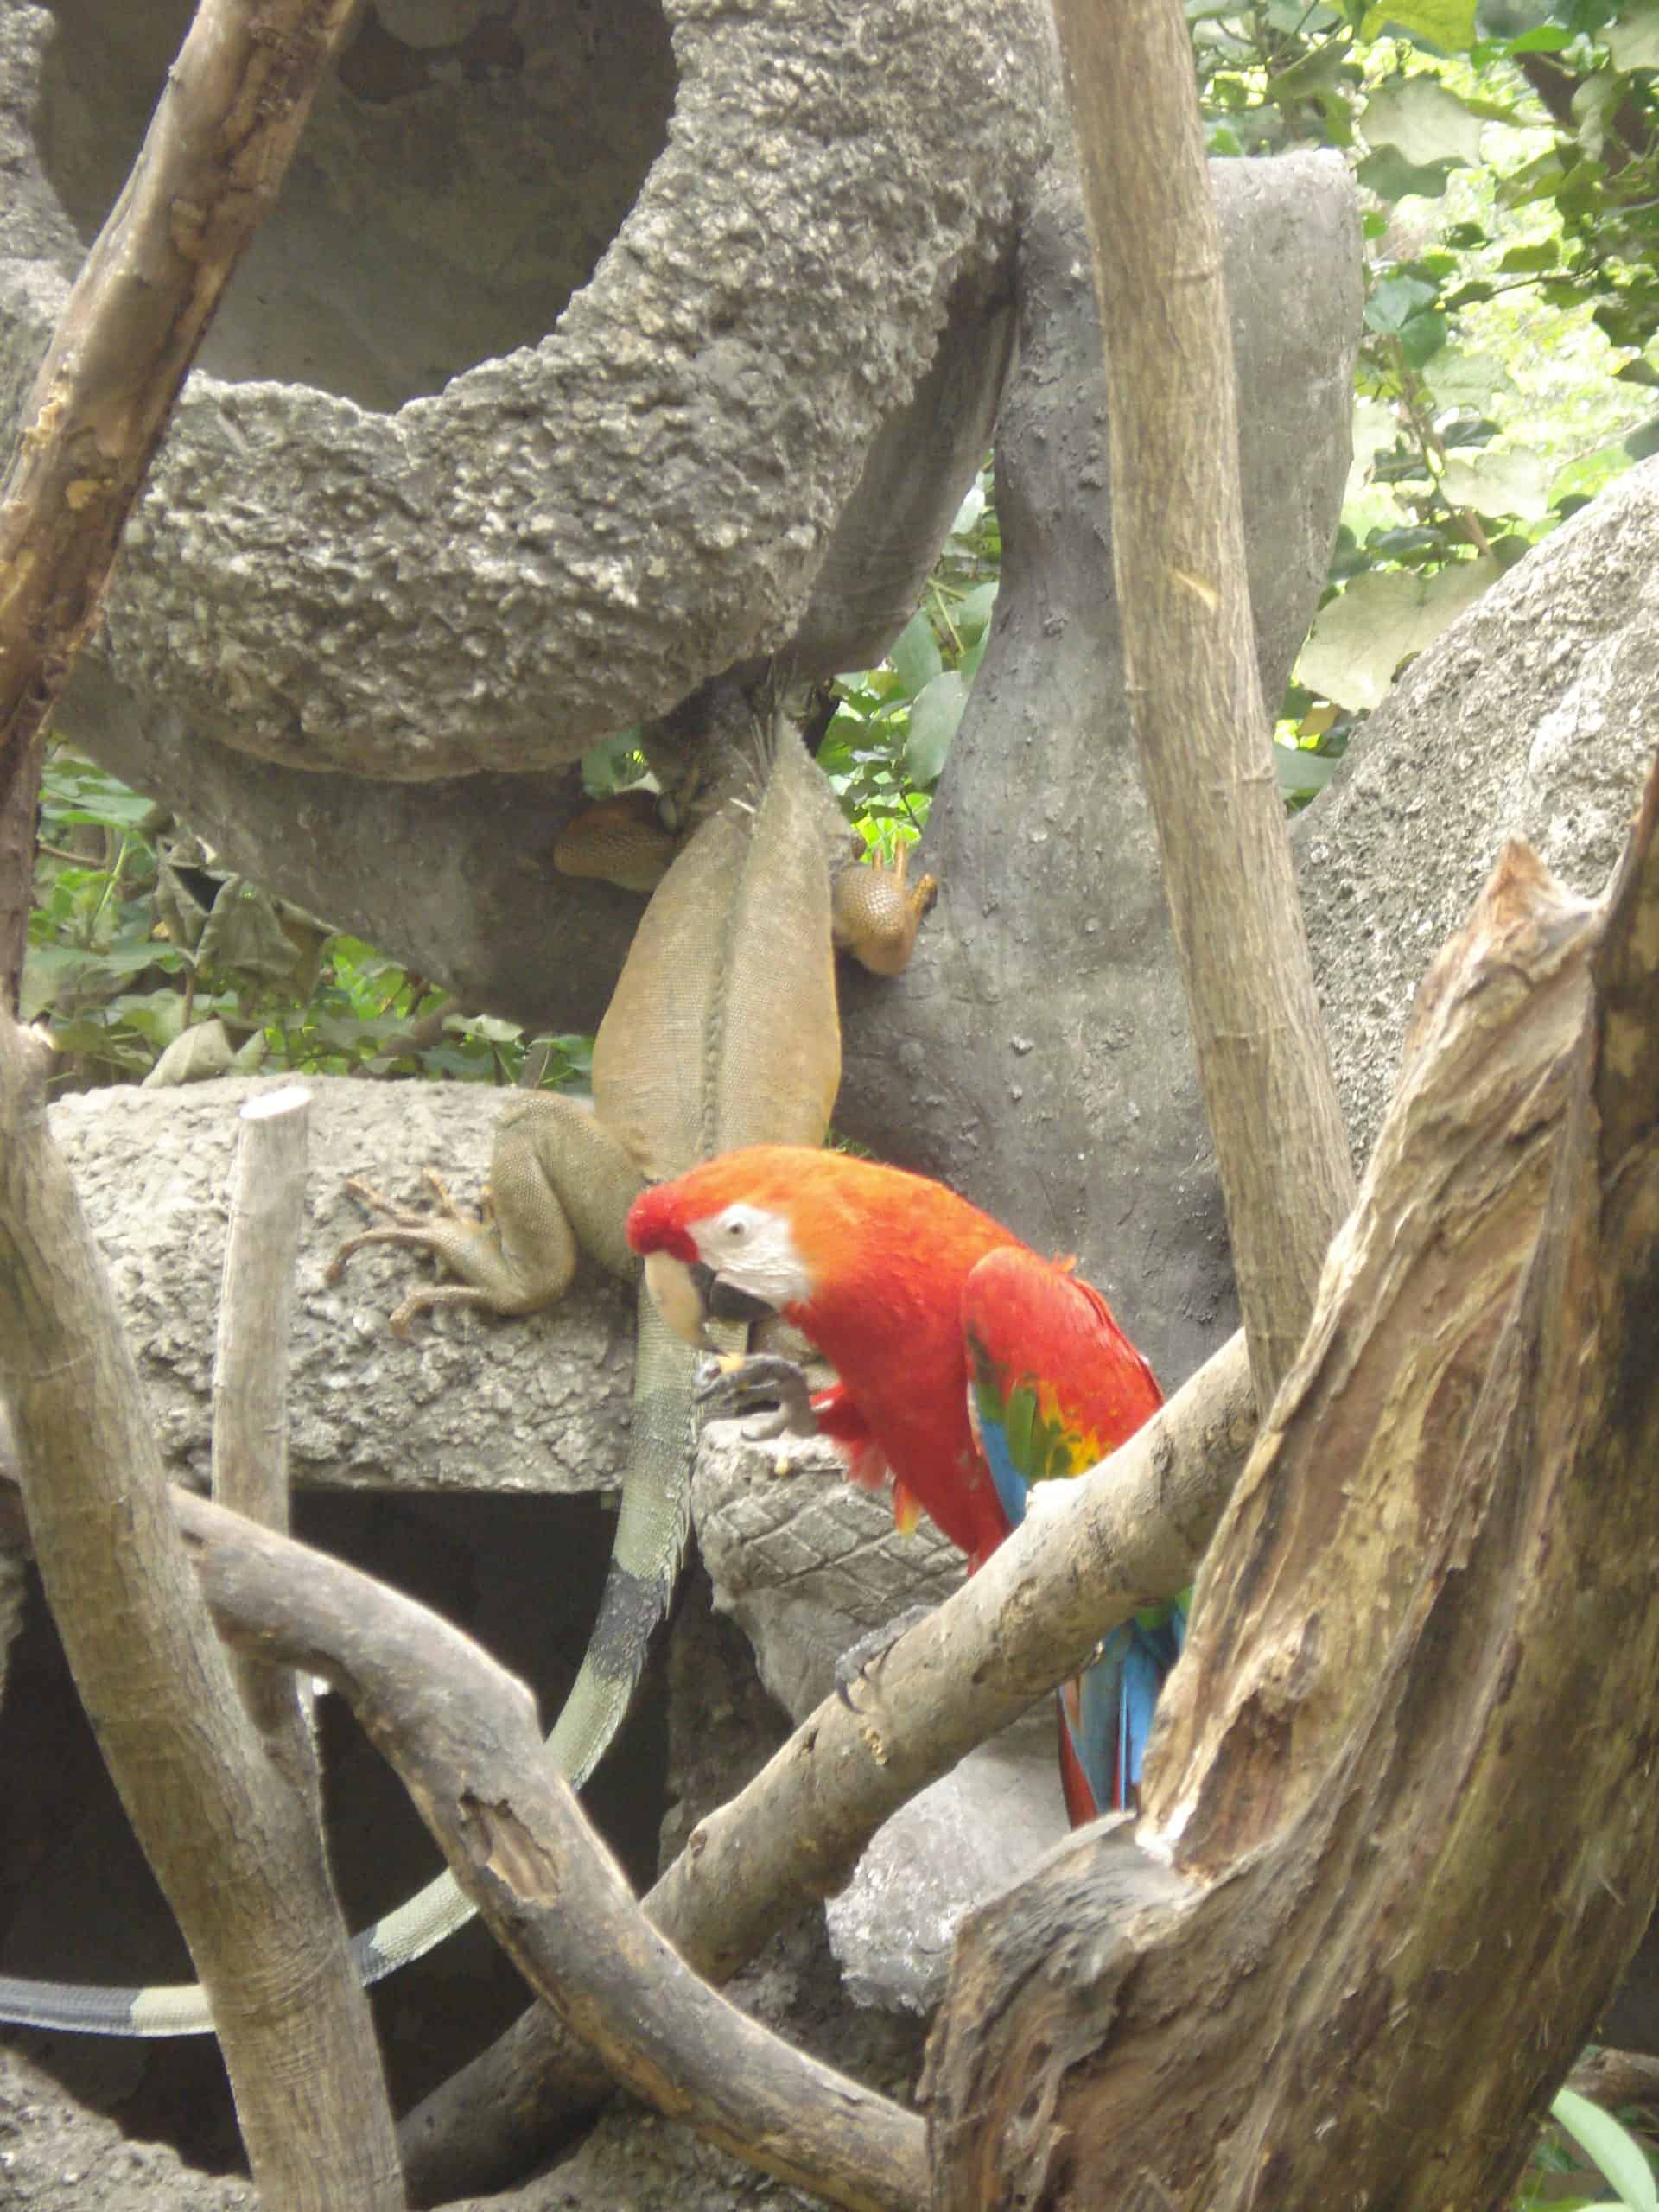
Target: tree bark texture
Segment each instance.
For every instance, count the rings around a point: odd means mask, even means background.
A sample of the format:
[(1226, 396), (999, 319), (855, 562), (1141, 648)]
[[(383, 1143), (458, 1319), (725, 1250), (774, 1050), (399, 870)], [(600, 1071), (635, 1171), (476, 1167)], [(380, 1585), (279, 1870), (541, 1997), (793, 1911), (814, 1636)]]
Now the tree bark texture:
[(1207, 1118), (1215, 1143), (1242, 1311), (1259, 1401), (1265, 1408), (1302, 1341), (1328, 1243), (1353, 1202), (1354, 1181), (1292, 866), (1251, 624), (1240, 492), (1236, 388), (1217, 217), (1204, 152), (1187, 22), (1179, 0), (1134, 0), (1108, 14), (1090, 0), (1056, 0), (1103, 317), (1116, 505), (1113, 552), (1132, 725), (1160, 851)]
[[(290, 1526), (288, 1413), (294, 1285), (305, 1214), (309, 1094), (298, 1085), (257, 1096), (241, 1109), (220, 1297), (213, 1406), (213, 1493), (216, 1501), (284, 1535)], [(321, 1785), (307, 1690), (291, 1673), (238, 1660), (232, 1662), (245, 1706), (276, 1758), (321, 1818)]]
[(1189, 1647), (1166, 1691), (1133, 1856), (1088, 1831), (1033, 1882), (968, 1923), (928, 2066), (937, 2203), (1037, 2206), (1494, 2208), (1506, 2203), (1537, 2120), (1635, 1946), (1659, 1888), (1652, 1477), (1659, 1441), (1659, 867), (1657, 769), (1624, 865), (1602, 907), (1567, 899), (1525, 848), (1514, 844), (1421, 992), (1402, 1077), (1354, 1213), (1333, 1246), (1312, 1328), (1226, 1512), (1199, 1583)]
[(353, 1969), (310, 1807), (276, 1771), (244, 1713), (226, 1656), (201, 1603), (173, 1519), (168, 1488), (107, 1280), (44, 1122), (45, 1048), (0, 1014), (0, 1383), (10, 1408), (34, 1553), (74, 1678), (137, 1835), (174, 1907), (210, 1997), (254, 2174), (267, 2202), (287, 2212), (392, 2212), (405, 2201), (368, 2005)]
[[(791, 1914), (840, 1888), (881, 1822), (899, 1806), (1083, 1665), (1102, 1636), (1147, 1603), (1170, 1596), (1189, 1580), (1254, 1434), (1255, 1411), (1243, 1338), (1236, 1335), (1134, 1440), (1010, 1538), (963, 1588), (888, 1649), (855, 1693), (855, 1706), (828, 1697), (741, 1794), (696, 1827), (683, 1853), (645, 1900), (649, 1916), (694, 1968), (717, 1983), (739, 1970)], [(400, 2132), (411, 2198), (426, 2204), (512, 2179), (596, 2101), (604, 2082), (546, 2006), (538, 2006), (405, 2118)]]
[(204, 0), (172, 72), (133, 175), (74, 283), (25, 409), (23, 428), (0, 493), (0, 949), (5, 1005), (16, 1007), (32, 869), (33, 811), (41, 734), (99, 605), (124, 525), (179, 390), (233, 266), (278, 191), (326, 63), (356, 12), (360, 0)]

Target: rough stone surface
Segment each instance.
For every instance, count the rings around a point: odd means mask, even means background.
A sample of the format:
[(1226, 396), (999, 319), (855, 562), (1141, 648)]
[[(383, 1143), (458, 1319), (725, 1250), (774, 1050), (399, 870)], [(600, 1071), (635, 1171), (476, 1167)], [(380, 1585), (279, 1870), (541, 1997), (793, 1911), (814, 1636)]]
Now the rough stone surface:
[[(950, 1180), (1042, 1249), (1077, 1253), (1170, 1389), (1236, 1325), (1224, 1217), (1192, 1068), (1182, 989), (1128, 721), (1110, 569), (1111, 518), (1104, 390), (1088, 248), (1074, 192), (1062, 177), (1033, 209), (1021, 242), (1020, 363), (997, 428), (998, 501), (1005, 561), (994, 630), (921, 848), (943, 890), (908, 972), (880, 991), (849, 979), (846, 1068), (837, 1122), (882, 1154)], [(1351, 186), (1334, 156), (1309, 156), (1215, 165), (1237, 365), (1247, 548), (1265, 696), (1278, 697), (1321, 588), (1345, 474), (1358, 303), (1357, 219)]]
[(60, 2212), (72, 2204), (80, 2212), (257, 2212), (257, 2198), (249, 2182), (212, 2177), (192, 2171), (167, 2146), (129, 2141), (112, 2121), (78, 2107), (44, 2070), (18, 2054), (0, 2047), (0, 2200), (10, 2212)]
[[(833, 671), (871, 621), (874, 580), (902, 588), (931, 553), (912, 534), (949, 496), (944, 484), (886, 502), (861, 479), (882, 429), (911, 404), (955, 313), (954, 394), (987, 423), (1007, 351), (995, 334), (1014, 213), (1047, 147), (1054, 77), (1047, 12), (1028, 0), (987, 10), (961, 0), (627, 4), (517, 0), (446, 42), (370, 9), (322, 94), (282, 200), (232, 288), (131, 523), (92, 652), (131, 696), (275, 763), (393, 778), (547, 768), (804, 627)], [(8, 10), (0, 60), (9, 184), (0, 234), (0, 392), (16, 411), (71, 270), (114, 195), (190, 11), (186, 1), (63, 0)], [(887, 459), (921, 482), (978, 460), (934, 392)], [(858, 493), (864, 554), (849, 630), (814, 591), (839, 523)], [(62, 719), (94, 742), (90, 706), (73, 690)]]
[(849, 1996), (856, 2005), (930, 2015), (944, 1994), (957, 1928), (964, 1916), (1029, 1874), (1045, 1853), (1069, 1834), (1057, 1762), (1055, 1712), (1046, 1699), (1032, 1714), (974, 1752), (894, 1814), (873, 1839), (848, 1886), (825, 1906), (829, 1936)]
[[(417, 1319), (408, 1344), (391, 1335), (386, 1319), (423, 1264), (408, 1253), (361, 1252), (337, 1286), (323, 1284), (323, 1269), (340, 1241), (366, 1224), (365, 1212), (340, 1187), (353, 1174), (412, 1206), (429, 1200), (421, 1170), (435, 1165), (461, 1205), (476, 1204), (502, 1095), (482, 1087), (310, 1079), (310, 1201), (300, 1260), (293, 1336), (292, 1471), (298, 1484), (454, 1491), (570, 1492), (615, 1487), (623, 1468), (632, 1355), (632, 1293), (594, 1269), (583, 1268), (569, 1299), (550, 1312), (513, 1323), (454, 1308)], [(174, 1090), (111, 1090), (65, 1098), (51, 1120), (114, 1283), (175, 1478), (204, 1483), (209, 1469), (211, 1373), (237, 1113), (251, 1091), (276, 1087), (226, 1079)]]
[(1599, 895), (1618, 858), (1653, 755), (1659, 699), (1659, 461), (1641, 464), (1525, 557), (1414, 664), (1356, 739), (1336, 777), (1294, 827), (1302, 893), (1342, 1093), (1358, 1157), (1368, 1152), (1392, 1088), (1413, 995), (1431, 957), (1465, 918), (1508, 835), (1524, 836), (1566, 885), (1585, 896)]
[(821, 1440), (785, 1439), (763, 1448), (743, 1443), (735, 1423), (712, 1423), (699, 1456), (693, 1486), (694, 1518), (702, 1556), (715, 1585), (717, 1604), (738, 1622), (753, 1647), (761, 1679), (797, 1723), (834, 1689), (836, 1662), (849, 1646), (916, 1604), (940, 1602), (963, 1580), (963, 1556), (925, 1518), (910, 1537), (896, 1531), (889, 1498), (852, 1486), (836, 1452)]

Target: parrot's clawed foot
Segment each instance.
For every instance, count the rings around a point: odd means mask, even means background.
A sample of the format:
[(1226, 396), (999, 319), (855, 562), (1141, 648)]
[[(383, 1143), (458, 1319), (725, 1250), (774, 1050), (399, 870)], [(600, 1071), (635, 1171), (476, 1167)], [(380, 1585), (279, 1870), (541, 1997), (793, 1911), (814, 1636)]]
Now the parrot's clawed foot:
[(857, 1686), (866, 1683), (871, 1672), (901, 1637), (929, 1617), (935, 1608), (919, 1602), (861, 1637), (843, 1650), (836, 1661), (835, 1671), (836, 1696), (853, 1713), (861, 1709), (853, 1692)]
[(786, 1433), (805, 1437), (817, 1434), (818, 1425), (812, 1408), (810, 1388), (800, 1368), (792, 1361), (776, 1353), (746, 1356), (716, 1356), (702, 1360), (696, 1372), (696, 1393), (707, 1418), (745, 1417), (741, 1433), (747, 1441), (767, 1441)]

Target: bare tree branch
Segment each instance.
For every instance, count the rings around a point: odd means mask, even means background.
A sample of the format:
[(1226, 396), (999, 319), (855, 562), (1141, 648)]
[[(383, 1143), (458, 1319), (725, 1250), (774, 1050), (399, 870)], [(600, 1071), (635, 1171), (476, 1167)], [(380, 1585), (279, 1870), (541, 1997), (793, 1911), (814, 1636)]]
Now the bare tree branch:
[(272, 2203), (330, 2212), (360, 2207), (391, 2212), (404, 2201), (367, 2002), (357, 1984), (310, 1808), (276, 1771), (243, 1711), (224, 1651), (204, 1611), (169, 1509), (168, 1485), (111, 1289), (44, 1119), (45, 1048), (0, 1015), (0, 1381), (10, 1413), (35, 1560), (77, 1683), (137, 1833), (173, 1905), (211, 1999), (255, 2177)]
[[(1254, 1405), (1243, 1339), (1237, 1335), (1127, 1445), (1014, 1535), (949, 1603), (893, 1643), (858, 1693), (860, 1711), (827, 1699), (740, 1796), (702, 1823), (645, 1903), (652, 1920), (693, 1967), (718, 1982), (737, 1971), (791, 1914), (840, 1888), (881, 1821), (919, 1789), (1078, 1669), (1109, 1629), (1188, 1582), (1255, 1433)], [(426, 2204), (505, 2181), (523, 2171), (553, 2133), (594, 2105), (606, 2084), (545, 2007), (533, 2007), (495, 2044), (409, 2114), (399, 2130), (412, 2198)]]
[(1130, 0), (1107, 11), (1092, 0), (1057, 0), (1102, 305), (1111, 436), (1115, 570), (1134, 731), (1159, 843), (1209, 1126), (1215, 1143), (1257, 1398), (1265, 1408), (1302, 1341), (1330, 1239), (1353, 1203), (1354, 1183), (1290, 858), (1251, 626), (1240, 501), (1235, 377), (1217, 215), (1205, 160), (1188, 29), (1179, 0)]
[[(309, 1094), (297, 1085), (257, 1095), (241, 1108), (219, 1306), (213, 1388), (213, 1494), (219, 1503), (284, 1535), (289, 1528), (287, 1404), (294, 1280), (303, 1226)], [(233, 1661), (245, 1706), (272, 1754), (321, 1817), (320, 1779), (307, 1693), (291, 1673)]]
[(25, 410), (25, 425), (0, 492), (0, 1005), (16, 1007), (33, 872), (33, 842), (44, 724), (99, 604), (129, 513), (182, 382), (233, 266), (277, 194), (324, 68), (357, 10), (360, 0), (202, 0), (125, 188), (78, 276)]
[(708, 1988), (643, 1916), (619, 1866), (592, 1831), (545, 1748), (533, 1702), (525, 1689), (466, 1637), (404, 1595), (181, 1491), (175, 1497), (208, 1604), (223, 1632), (245, 1651), (327, 1675), (349, 1700), (365, 1732), (397, 1771), (462, 1885), (522, 1972), (625, 2085), (761, 2170), (856, 2212), (912, 2212), (927, 2196), (924, 2130), (913, 2115), (793, 2050)]

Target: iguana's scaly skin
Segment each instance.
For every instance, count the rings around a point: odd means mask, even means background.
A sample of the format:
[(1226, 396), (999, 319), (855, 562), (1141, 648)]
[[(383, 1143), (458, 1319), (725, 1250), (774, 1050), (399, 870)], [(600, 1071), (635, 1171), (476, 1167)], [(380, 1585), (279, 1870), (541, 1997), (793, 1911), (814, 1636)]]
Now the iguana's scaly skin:
[[(397, 1208), (362, 1184), (351, 1187), (388, 1218), (340, 1248), (330, 1277), (363, 1245), (390, 1243), (429, 1250), (457, 1280), (416, 1288), (391, 1317), (400, 1336), (423, 1309), (450, 1303), (522, 1315), (556, 1301), (585, 1252), (622, 1278), (640, 1280), (623, 1230), (628, 1204), (645, 1181), (672, 1178), (703, 1157), (761, 1141), (820, 1144), (839, 1082), (841, 1054), (832, 948), (832, 880), (846, 855), (847, 827), (819, 771), (781, 713), (758, 729), (747, 704), (728, 689), (688, 703), (666, 727), (666, 740), (696, 738), (696, 790), (685, 811), (691, 827), (648, 904), (594, 1046), (592, 1108), (545, 1093), (516, 1095), (497, 1124), (482, 1217), (464, 1217), (431, 1172), (439, 1210), (430, 1216)], [(631, 1440), (611, 1566), (594, 1631), (549, 1745), (574, 1787), (584, 1781), (620, 1724), (677, 1575), (690, 1522), (690, 1472), (700, 1421), (692, 1387), (696, 1353), (668, 1333), (640, 1282)], [(130, 2036), (200, 2033), (212, 2029), (203, 1993), (194, 1986), (127, 1990), (0, 1980), (0, 2018), (46, 2027)], [(370, 1981), (417, 1957), (470, 1916), (471, 1908), (448, 1874), (354, 1940), (359, 1971)], [(904, 894), (923, 912), (931, 885)]]

